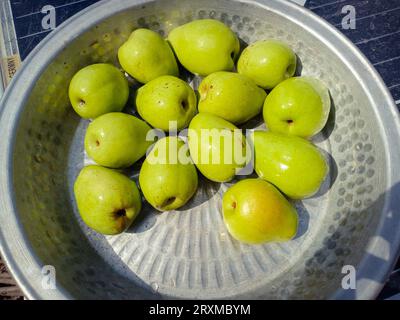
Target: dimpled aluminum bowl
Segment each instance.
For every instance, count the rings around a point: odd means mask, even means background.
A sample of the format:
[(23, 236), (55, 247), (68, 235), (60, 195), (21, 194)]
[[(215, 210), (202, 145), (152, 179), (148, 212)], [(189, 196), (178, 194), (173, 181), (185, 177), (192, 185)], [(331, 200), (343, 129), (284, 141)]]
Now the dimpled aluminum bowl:
[[(177, 1), (116, 0), (100, 2), (83, 11), (55, 30), (31, 53), (7, 90), (1, 104), (0, 135), (0, 252), (28, 299), (147, 299), (178, 298), (263, 299), (374, 298), (379, 292), (398, 254), (400, 239), (400, 147), (399, 117), (391, 97), (379, 76), (359, 51), (338, 31), (308, 11), (287, 1), (272, 0), (248, 1)], [(221, 196), (230, 184), (214, 184), (203, 180), (194, 200), (181, 210), (159, 215), (146, 204), (135, 225), (121, 236), (105, 237), (93, 232), (83, 225), (76, 208), (72, 191), (73, 182), (79, 171), (88, 161), (83, 148), (83, 136), (88, 123), (79, 119), (70, 106), (67, 93), (69, 81), (77, 70), (91, 63), (106, 62), (117, 64), (117, 50), (135, 28), (146, 27), (167, 35), (172, 28), (189, 21), (204, 18), (219, 19), (232, 28), (246, 44), (265, 38), (282, 39), (298, 53), (301, 74), (318, 77), (329, 87), (334, 105), (327, 127), (314, 141), (326, 154), (330, 167), (330, 175), (319, 193), (312, 198), (296, 203), (300, 218), (299, 232), (292, 242), (249, 246), (233, 240), (226, 231), (221, 216)], [(56, 270), (56, 288), (50, 291), (42, 273)], [(341, 284), (351, 284), (345, 276), (354, 271), (356, 278), (356, 289), (345, 290)], [(262, 122), (255, 120), (249, 126), (258, 127)], [(137, 170), (132, 170), (132, 177), (137, 179)]]

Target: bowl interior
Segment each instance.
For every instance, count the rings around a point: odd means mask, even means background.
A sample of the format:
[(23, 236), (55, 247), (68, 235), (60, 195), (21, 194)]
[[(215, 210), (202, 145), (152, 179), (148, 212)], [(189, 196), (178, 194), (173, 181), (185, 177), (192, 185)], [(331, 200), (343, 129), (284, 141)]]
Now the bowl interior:
[[(57, 272), (57, 285), (74, 298), (115, 298), (328, 298), (340, 287), (343, 265), (357, 265), (365, 252), (366, 241), (374, 233), (385, 202), (384, 193), (387, 185), (385, 167), (386, 162), (383, 131), (367, 93), (351, 70), (326, 43), (313, 33), (285, 17), (283, 13), (275, 12), (251, 2), (224, 1), (157, 1), (142, 5), (112, 16), (76, 38), (50, 63), (37, 82), (20, 118), (13, 156), (15, 197), (19, 216), (34, 251), (44, 265), (53, 265)], [(219, 19), (232, 28), (240, 37), (244, 44), (267, 38), (281, 39), (289, 44), (297, 53), (300, 61), (299, 74), (318, 77), (329, 87), (334, 105), (327, 127), (313, 141), (325, 152), (330, 165), (330, 176), (320, 192), (313, 198), (295, 203), (300, 215), (299, 233), (293, 241), (281, 244), (274, 243), (256, 246), (244, 245), (232, 239), (224, 227), (221, 216), (221, 196), (230, 184), (207, 183), (204, 179), (194, 200), (181, 210), (159, 215), (146, 204), (137, 222), (126, 233), (115, 237), (104, 237), (89, 230), (80, 220), (73, 197), (72, 187), (79, 170), (91, 161), (84, 155), (83, 140), (88, 121), (81, 121), (72, 110), (68, 98), (68, 84), (75, 72), (87, 65), (99, 62), (108, 62), (118, 65), (117, 50), (135, 28), (146, 27), (165, 35), (176, 26), (192, 20), (203, 18)], [(261, 123), (260, 119), (249, 122), (248, 127), (258, 127)], [(127, 173), (137, 179), (137, 167)], [(128, 112), (135, 112), (128, 106)]]

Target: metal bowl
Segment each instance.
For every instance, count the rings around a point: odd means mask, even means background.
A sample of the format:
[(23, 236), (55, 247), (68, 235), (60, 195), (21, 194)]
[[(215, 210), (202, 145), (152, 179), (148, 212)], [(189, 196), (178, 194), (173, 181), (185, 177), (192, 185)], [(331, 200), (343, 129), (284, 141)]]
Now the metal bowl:
[[(101, 298), (123, 299), (150, 298), (266, 298), (279, 299), (302, 298), (373, 298), (378, 294), (399, 251), (400, 237), (400, 122), (393, 101), (379, 76), (365, 58), (342, 34), (307, 10), (286, 1), (273, 0), (247, 1), (179, 1), (116, 0), (101, 2), (78, 14), (51, 34), (30, 55), (8, 89), (2, 101), (0, 125), (0, 235), (1, 253), (28, 299)], [(83, 135), (87, 124), (75, 115), (68, 101), (67, 90), (70, 79), (79, 68), (95, 62), (116, 63), (116, 50), (135, 27), (151, 28), (165, 35), (174, 27), (189, 21), (208, 17), (220, 19), (233, 29), (247, 43), (270, 37), (284, 40), (297, 52), (302, 66), (302, 74), (318, 77), (330, 88), (334, 106), (327, 128), (313, 141), (329, 155), (331, 174), (318, 196), (295, 204), (300, 212), (300, 230), (296, 238), (288, 243), (251, 246), (234, 241), (228, 234), (221, 219), (220, 198), (229, 185), (203, 183), (194, 200), (184, 209), (159, 215), (146, 206), (136, 224), (125, 234), (114, 237), (105, 237), (92, 232), (81, 223), (73, 198), (72, 185), (77, 174), (87, 161), (83, 148)], [(345, 290), (351, 276), (352, 265), (356, 270), (356, 289)], [(51, 270), (56, 271), (56, 288), (46, 285)]]

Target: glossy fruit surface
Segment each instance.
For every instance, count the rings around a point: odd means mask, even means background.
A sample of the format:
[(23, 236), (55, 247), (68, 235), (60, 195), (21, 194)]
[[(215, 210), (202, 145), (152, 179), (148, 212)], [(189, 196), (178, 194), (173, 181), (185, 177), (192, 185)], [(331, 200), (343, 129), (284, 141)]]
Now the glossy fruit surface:
[(96, 163), (105, 167), (114, 168), (125, 168), (131, 166), (145, 155), (146, 152), (153, 142), (146, 140), (147, 135), (151, 129), (145, 122), (131, 115), (120, 113), (108, 113), (94, 120), (88, 127), (85, 138), (85, 149), (88, 154)]
[(223, 197), (223, 211), (224, 221), (230, 234), (236, 239), (243, 242), (251, 244), (259, 244), (274, 241), (287, 241), (291, 239), (296, 235), (298, 222), (298, 218), (296, 210), (280, 192), (271, 184), (260, 179), (247, 179), (239, 182), (228, 190)]
[(226, 182), (232, 180), (241, 169), (246, 166), (249, 160), (247, 154), (248, 145), (246, 139), (238, 128), (229, 122), (217, 116), (207, 113), (199, 113), (192, 121), (189, 127), (188, 138), (188, 142), (192, 158), (197, 167), (204, 176), (210, 180), (217, 182)]
[(273, 132), (282, 133), (299, 136), (305, 138), (309, 138), (317, 134), (325, 127), (330, 113), (331, 103), (329, 92), (322, 82), (316, 79), (308, 77), (294, 77), (283, 82), (270, 92), (265, 101), (263, 112), (264, 119), (268, 128)]
[(309, 197), (313, 195), (319, 190), (321, 185), (326, 177), (328, 172), (328, 164), (321, 152), (307, 140), (298, 137), (268, 132), (256, 131), (254, 135), (255, 159), (255, 169), (259, 177), (275, 185), (279, 190), (292, 199), (301, 199)]
[(191, 72), (198, 75), (205, 76), (218, 71), (232, 71), (235, 65), (235, 61), (240, 51), (240, 44), (239, 40), (233, 31), (220, 21), (211, 19), (205, 19), (201, 20), (196, 20), (183, 25), (176, 28), (170, 32), (168, 39), (172, 46), (178, 59), (185, 68)]
[(71, 81), (69, 88), (69, 96), (72, 106), (79, 116), (85, 119), (93, 119), (110, 112), (118, 112), (122, 111), (128, 101), (129, 93), (129, 89), (128, 82), (121, 71), (109, 64), (95, 64), (86, 67), (77, 72)]
[(74, 188), (75, 197), (80, 214), (84, 222), (91, 228), (100, 233), (107, 235), (115, 235), (123, 232), (130, 226), (137, 216), (141, 209), (141, 198), (137, 187), (135, 183), (125, 176), (113, 170), (104, 168), (99, 166), (88, 166), (81, 171), (75, 183)]
[(266, 96), (266, 92), (260, 88), (249, 78), (237, 73), (221, 71), (211, 74), (202, 81), (198, 89), (200, 94), (199, 111), (214, 114), (236, 125), (246, 122), (260, 113), (263, 107)]
[(297, 59), (295, 54), (291, 48), (283, 42), (275, 40), (264, 40), (262, 41), (257, 41), (246, 48), (241, 55), (238, 62), (238, 72), (254, 80), (256, 84), (265, 89), (272, 89), (281, 82), (291, 77), (295, 74), (297, 62)]
[(192, 198), (196, 191), (198, 186), (198, 178), (196, 169), (188, 154), (188, 148), (182, 140), (177, 137), (168, 137), (158, 141), (151, 152), (146, 159), (141, 169), (139, 179), (141, 189), (147, 201), (156, 209), (160, 211), (165, 211), (174, 210), (182, 207)]
[(158, 77), (165, 75), (179, 76), (179, 72), (177, 62), (172, 50), (168, 43), (157, 33), (148, 29), (137, 29), (132, 33), (127, 41), (120, 48), (118, 52), (119, 61), (124, 70), (139, 82), (146, 83)]
[[(142, 118), (155, 128), (161, 129), (168, 132), (171, 127), (176, 126), (176, 130), (181, 130), (187, 127), (197, 112), (197, 98), (195, 93), (189, 85), (181, 79), (171, 76), (163, 76), (153, 80), (142, 87), (137, 91), (136, 102), (137, 109)], [(175, 125), (171, 122), (177, 123)]]

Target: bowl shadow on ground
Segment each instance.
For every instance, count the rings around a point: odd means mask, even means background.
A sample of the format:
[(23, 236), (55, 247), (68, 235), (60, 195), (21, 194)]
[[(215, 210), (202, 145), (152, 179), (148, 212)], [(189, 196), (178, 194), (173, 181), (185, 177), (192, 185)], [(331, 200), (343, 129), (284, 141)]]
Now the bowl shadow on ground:
[[(342, 273), (342, 268), (347, 265), (355, 266), (356, 270), (356, 280), (369, 280), (384, 285), (385, 280), (379, 279), (380, 275), (377, 271), (381, 269), (383, 264), (391, 264), (393, 268), (397, 260), (390, 261), (367, 252), (366, 247), (358, 248), (357, 242), (362, 241), (365, 236), (365, 232), (359, 232), (359, 235), (355, 241), (343, 243), (339, 243), (340, 239), (346, 237), (354, 236), (353, 228), (357, 227), (355, 222), (350, 229), (345, 222), (356, 217), (360, 219), (372, 218), (368, 224), (369, 227), (374, 226), (368, 234), (368, 236), (377, 236), (385, 245), (386, 256), (399, 256), (399, 252), (398, 243), (394, 243), (382, 232), (375, 235), (375, 231), (379, 226), (380, 213), (384, 206), (387, 195), (392, 194), (391, 200), (388, 204), (387, 210), (392, 214), (386, 215), (384, 223), (388, 223), (388, 221), (398, 221), (400, 218), (400, 210), (397, 202), (400, 195), (400, 183), (398, 183), (389, 190), (381, 194), (371, 205), (366, 208), (358, 210), (354, 209), (347, 213), (338, 224), (336, 229), (332, 232), (324, 239), (322, 248), (318, 250), (311, 256), (307, 258), (303, 272), (299, 276), (303, 283), (307, 283), (317, 280), (319, 286), (329, 285), (329, 283), (335, 283), (338, 289), (332, 296), (328, 297), (321, 296), (311, 290), (300, 297), (294, 292), (288, 294), (286, 298), (318, 299), (332, 298), (344, 300), (352, 300), (361, 298), (355, 289), (341, 289), (341, 282), (348, 273)], [(370, 259), (368, 269), (363, 268), (364, 274), (360, 275), (357, 269), (357, 264), (361, 258), (366, 258)], [(393, 227), (393, 232), (396, 232)]]

